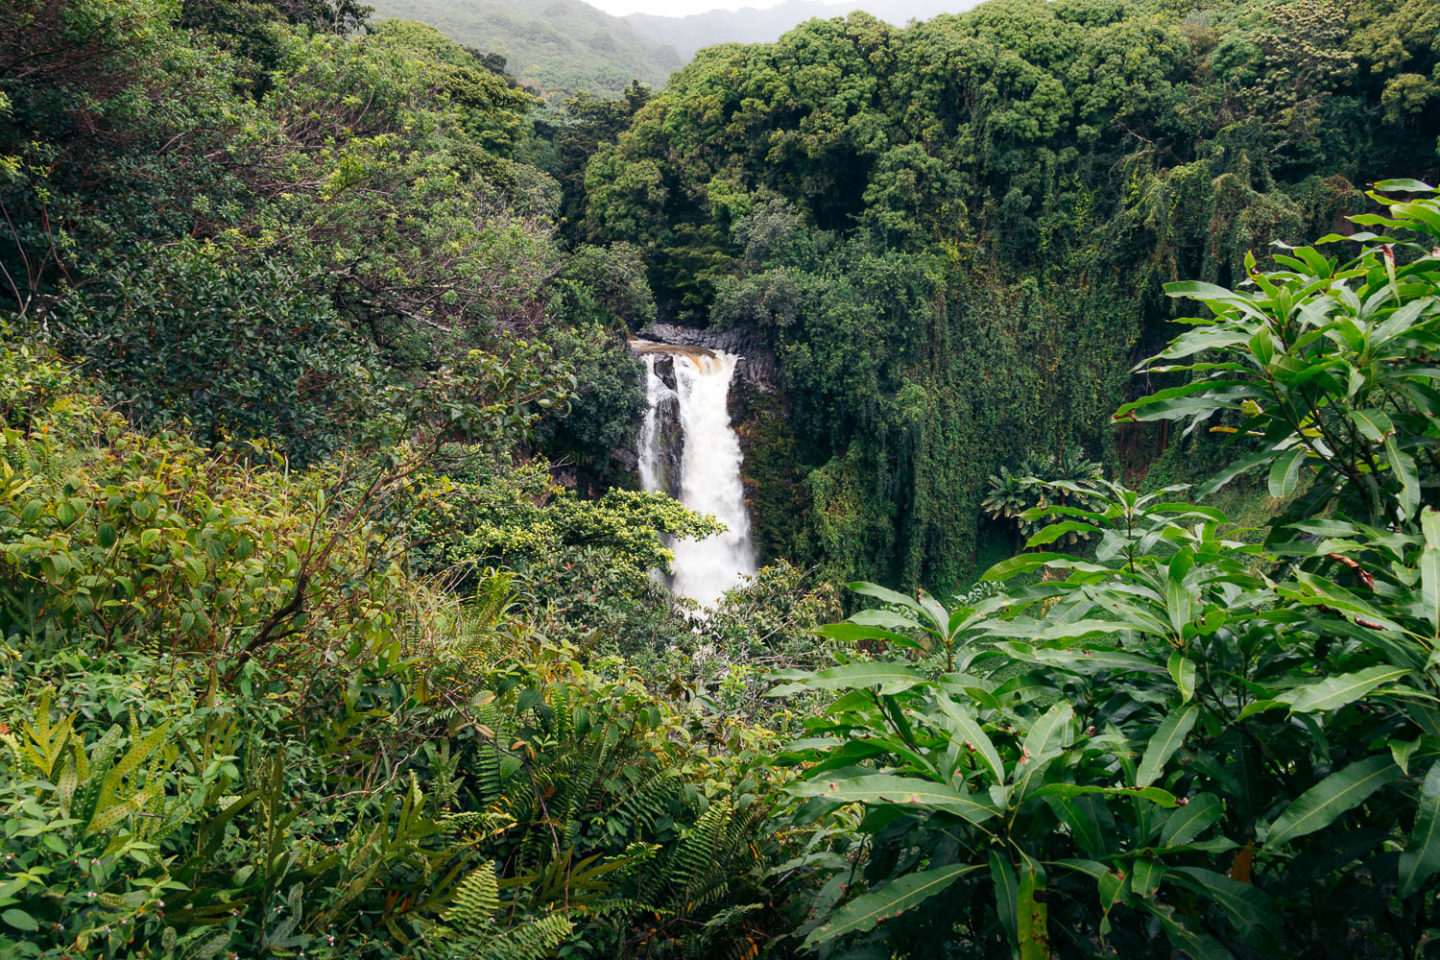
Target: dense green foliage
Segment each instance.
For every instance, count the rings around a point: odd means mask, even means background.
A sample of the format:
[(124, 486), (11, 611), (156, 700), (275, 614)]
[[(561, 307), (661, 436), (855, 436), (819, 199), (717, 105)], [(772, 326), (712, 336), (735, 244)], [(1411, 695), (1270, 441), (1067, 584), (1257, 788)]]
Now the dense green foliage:
[[(554, 234), (561, 189), (525, 156), (565, 155), (532, 133), (531, 98), (429, 27), (396, 21), (348, 36), (359, 20), (351, 7), (68, 2), (22, 4), (0, 21), (0, 195), (6, 343), (0, 351), (0, 810), (0, 955), (168, 957), (249, 956), (382, 957), (690, 956), (762, 938), (780, 915), (759, 882), (779, 847), (753, 838), (778, 799), (742, 762), (770, 734), (663, 700), (615, 653), (647, 630), (645, 650), (675, 649), (668, 676), (700, 695), (688, 649), (707, 643), (649, 575), (670, 561), (663, 537), (713, 528), (668, 499), (617, 490), (594, 500), (559, 487), (540, 451), (610, 478), (613, 449), (633, 436), (642, 389), (619, 326), (654, 311), (642, 263), (628, 246), (562, 248)], [(820, 662), (806, 631), (836, 612), (784, 570), (735, 604), (799, 650), (787, 663)], [(710, 648), (740, 667), (753, 653), (719, 617)]]
[[(968, 957), (1421, 957), (1440, 932), (1440, 680), (1440, 391), (1440, 194), (1409, 178), (1356, 189), (1382, 172), (1418, 177), (1435, 165), (1440, 23), (1430, 0), (1215, 2), (1196, 9), (1162, 0), (1002, 0), (900, 31), (863, 15), (808, 24), (772, 45), (705, 50), (669, 89), (541, 103), (504, 74), (503, 58), (402, 19), (372, 24), (351, 0), (17, 0), (0, 22), (0, 957), (123, 958)], [(748, 355), (736, 410), (763, 569), (703, 614), (663, 585), (675, 542), (717, 529), (667, 496), (636, 491), (631, 444), (644, 415), (643, 367), (624, 342), (643, 323), (677, 319), (723, 327)], [(875, 577), (846, 608), (837, 573)], [(1002, 560), (957, 597), (982, 551)]]
[(1043, 549), (1079, 530), (1097, 539), (1093, 556), (1024, 552), (985, 575), (1000, 582), (1041, 567), (1055, 576), (953, 607), (860, 583), (857, 590), (886, 604), (825, 630), (831, 636), (887, 644), (891, 656), (791, 675), (791, 690), (836, 692), (836, 698), (785, 756), (806, 766), (792, 790), (801, 823), (859, 803), (855, 858), (813, 855), (815, 866), (834, 871), (806, 928), (810, 944), (867, 943), (903, 957), (1157, 955), (1170, 950), (1182, 956), (1422, 956), (1434, 935), (1440, 874), (1440, 749), (1435, 647), (1440, 640), (1440, 514), (1434, 458), (1440, 439), (1434, 356), (1440, 345), (1440, 203), (1423, 184), (1397, 180), (1389, 188), (1424, 191), (1416, 202), (1388, 202), (1388, 216), (1356, 218), (1388, 229), (1400, 243), (1372, 235), (1353, 261), (1303, 247), (1278, 255), (1282, 270), (1252, 273), (1246, 290), (1177, 282), (1170, 294), (1202, 300), (1213, 311), (1158, 358), (1206, 356), (1190, 386), (1158, 392), (1132, 406), (1144, 415), (1201, 418), (1229, 409), (1248, 415), (1263, 447), (1215, 479), (1218, 486), (1243, 467), (1269, 466), (1271, 492), (1289, 496), (1305, 478), (1308, 492), (1272, 523), (1265, 547), (1229, 538), (1219, 511), (1178, 501), (1182, 487), (1145, 495), (1097, 479), (1088, 485), (1086, 506), (1036, 506), (1026, 518), (1052, 521), (1027, 541)]
[[(543, 640), (516, 607), (516, 588), (544, 588), (512, 573), (472, 576), (468, 603), (438, 580), (414, 576), (402, 524), (412, 495), (463, 504), (450, 485), (421, 478), (453, 449), (406, 445), (381, 462), (340, 459), (302, 474), (277, 468), (262, 444), (208, 449), (177, 436), (136, 434), (86, 395), (61, 366), (14, 351), (3, 354), (3, 486), (0, 501), (0, 624), (6, 657), (0, 683), (0, 803), (6, 809), (0, 947), (6, 956), (208, 956), (223, 950), (248, 955), (530, 957), (570, 943), (568, 956), (703, 955), (708, 938), (748, 938), (764, 921), (758, 869), (773, 852), (755, 844), (756, 825), (773, 805), (739, 767), (758, 731), (692, 724), (616, 659), (587, 666), (563, 639)], [(618, 492), (613, 500), (535, 505), (471, 536), (535, 540), (549, 535), (584, 545), (585, 562), (644, 581), (647, 567), (665, 562), (655, 529), (700, 522), (671, 502)], [(488, 908), (499, 924), (481, 924), (473, 898), (498, 872), (506, 893)], [(714, 920), (703, 932), (677, 945), (674, 932)], [(457, 384), (457, 398), (483, 390), (473, 378)]]
[[(1126, 398), (1135, 354), (1169, 338), (1162, 282), (1187, 278), (1229, 285), (1242, 276), (1245, 252), (1322, 233), (1363, 200), (1357, 188), (1383, 175), (1422, 175), (1434, 166), (1440, 117), (1432, 3), (1312, 1), (1180, 5), (1152, 0), (1003, 0), (899, 31), (864, 15), (805, 24), (774, 44), (706, 49), (638, 114), (630, 130), (592, 159), (586, 181), (590, 236), (642, 244), (661, 311), (700, 322), (762, 330), (777, 354), (794, 432), (794, 482), (810, 510), (784, 553), (891, 583), (949, 585), (965, 580), (976, 550), (976, 519), (987, 477), (1033, 453), (1054, 454), (1077, 444), (1115, 470), (1142, 471), (1153, 444), (1117, 446), (1109, 416)], [(786, 525), (788, 515), (758, 516), (762, 532)]]

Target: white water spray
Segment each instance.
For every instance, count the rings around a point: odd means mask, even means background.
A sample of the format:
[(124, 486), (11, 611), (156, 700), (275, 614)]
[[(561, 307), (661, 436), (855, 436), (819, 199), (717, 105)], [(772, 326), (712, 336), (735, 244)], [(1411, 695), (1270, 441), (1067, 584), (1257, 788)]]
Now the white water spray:
[(662, 407), (677, 395), (656, 372), (657, 354), (647, 352), (643, 357), (646, 368), (646, 388), (647, 410), (638, 441), (638, 471), (643, 489), (647, 491), (660, 491), (666, 489), (662, 448), (661, 425)]
[[(729, 389), (739, 357), (728, 353), (686, 348), (666, 349), (664, 345), (646, 343), (648, 413), (639, 438), (639, 471), (644, 489), (673, 492), (685, 506), (697, 512), (713, 515), (728, 527), (725, 531), (702, 540), (681, 540), (674, 544), (672, 587), (676, 593), (711, 608), (726, 591), (740, 584), (744, 576), (755, 573), (755, 562), (749, 536), (749, 523), (740, 471), (743, 456), (727, 410)], [(683, 451), (678, 462), (678, 479), (666, 477), (666, 442), (663, 419), (673, 398)], [(656, 372), (657, 352), (672, 356), (676, 386), (673, 391)]]

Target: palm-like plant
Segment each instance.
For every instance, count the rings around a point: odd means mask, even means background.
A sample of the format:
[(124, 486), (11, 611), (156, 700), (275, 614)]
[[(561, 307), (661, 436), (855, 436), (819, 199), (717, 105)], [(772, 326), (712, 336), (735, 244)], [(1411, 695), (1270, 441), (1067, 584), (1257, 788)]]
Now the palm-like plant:
[[(1046, 523), (1044, 515), (1027, 518), (1028, 512), (1056, 505), (1085, 508), (1091, 499), (1086, 492), (1092, 483), (1102, 476), (1102, 464), (1088, 459), (1080, 447), (1072, 447), (1058, 454), (1028, 455), (1014, 471), (1002, 466), (1000, 473), (989, 478), (990, 491), (981, 504), (982, 509), (993, 521), (1013, 521), (1022, 544)], [(1083, 531), (1073, 531), (1065, 535), (1063, 542), (1072, 544), (1089, 538)]]

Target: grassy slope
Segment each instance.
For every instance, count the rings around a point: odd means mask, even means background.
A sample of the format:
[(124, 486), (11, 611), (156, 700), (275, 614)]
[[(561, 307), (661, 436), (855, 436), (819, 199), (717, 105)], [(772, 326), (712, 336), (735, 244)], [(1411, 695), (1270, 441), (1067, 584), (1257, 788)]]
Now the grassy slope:
[(528, 3), (523, 0), (375, 0), (376, 16), (417, 20), (433, 25), (455, 41), (477, 49), (506, 55), (509, 70), (523, 83), (552, 96), (583, 90), (599, 95), (616, 95), (634, 79), (658, 88), (666, 83), (671, 72), (683, 65), (674, 49), (641, 34), (627, 23), (576, 0), (547, 0), (541, 3)]

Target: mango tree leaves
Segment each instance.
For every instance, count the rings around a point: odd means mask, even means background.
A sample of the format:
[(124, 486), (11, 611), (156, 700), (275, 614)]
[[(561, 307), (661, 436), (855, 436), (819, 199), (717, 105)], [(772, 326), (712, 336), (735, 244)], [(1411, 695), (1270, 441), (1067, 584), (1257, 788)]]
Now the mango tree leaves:
[(873, 689), (882, 694), (895, 694), (930, 681), (914, 668), (904, 664), (891, 662), (863, 662), (843, 665), (804, 675), (794, 683), (770, 690), (770, 696), (783, 696), (798, 689), (837, 690)]
[(791, 792), (798, 797), (819, 797), (838, 803), (860, 802), (873, 805), (884, 804), (900, 806), (922, 812), (927, 809), (952, 814), (979, 826), (994, 817), (998, 812), (986, 797), (964, 793), (925, 779), (867, 772), (858, 767), (815, 779), (802, 781), (791, 786)]
[(954, 864), (946, 867), (918, 871), (904, 875), (852, 900), (808, 936), (804, 945), (810, 948), (852, 933), (860, 933), (872, 929), (879, 921), (896, 916), (929, 898), (941, 893), (961, 877), (980, 869), (981, 865)]
[(1045, 874), (1036, 862), (1028, 857), (1024, 857), (1019, 870), (1016, 909), (1016, 923), (1020, 960), (1048, 960), (1051, 956), (1048, 922), (1048, 910), (1045, 894)]
[(947, 697), (941, 697), (938, 703), (948, 725), (965, 750), (974, 754), (990, 774), (996, 784), (1005, 783), (1004, 763), (989, 737), (980, 726), (969, 707), (957, 704)]
[(1279, 917), (1269, 896), (1252, 884), (1240, 882), (1224, 875), (1202, 868), (1181, 866), (1171, 869), (1167, 874), (1167, 881), (1186, 888), (1210, 900), (1220, 907), (1242, 938), (1255, 946), (1268, 949), (1276, 945)]
[(1278, 846), (1329, 826), (1340, 815), (1360, 804), (1373, 793), (1401, 774), (1390, 755), (1377, 755), (1355, 763), (1329, 776), (1302, 794), (1281, 813), (1271, 825), (1265, 840), (1268, 847)]
[(1188, 799), (1186, 804), (1175, 809), (1166, 819), (1161, 829), (1159, 841), (1162, 847), (1178, 846), (1183, 845), (1194, 839), (1221, 819), (1224, 813), (1224, 803), (1212, 794), (1201, 794)]
[(1417, 815), (1406, 850), (1401, 854), (1399, 861), (1399, 894), (1404, 898), (1418, 891), (1426, 881), (1440, 870), (1440, 762), (1436, 762), (1426, 775), (1421, 790)]
[(1412, 673), (1409, 668), (1386, 665), (1378, 665), (1358, 672), (1328, 677), (1314, 683), (1293, 687), (1275, 696), (1275, 701), (1289, 705), (1291, 711), (1297, 713), (1318, 712), (1337, 708), (1359, 699), (1381, 685), (1398, 680)]
[(1171, 756), (1183, 745), (1184, 739), (1193, 728), (1199, 715), (1199, 706), (1192, 704), (1166, 716), (1147, 746), (1136, 774), (1136, 785), (1142, 788), (1147, 787), (1160, 778)]

